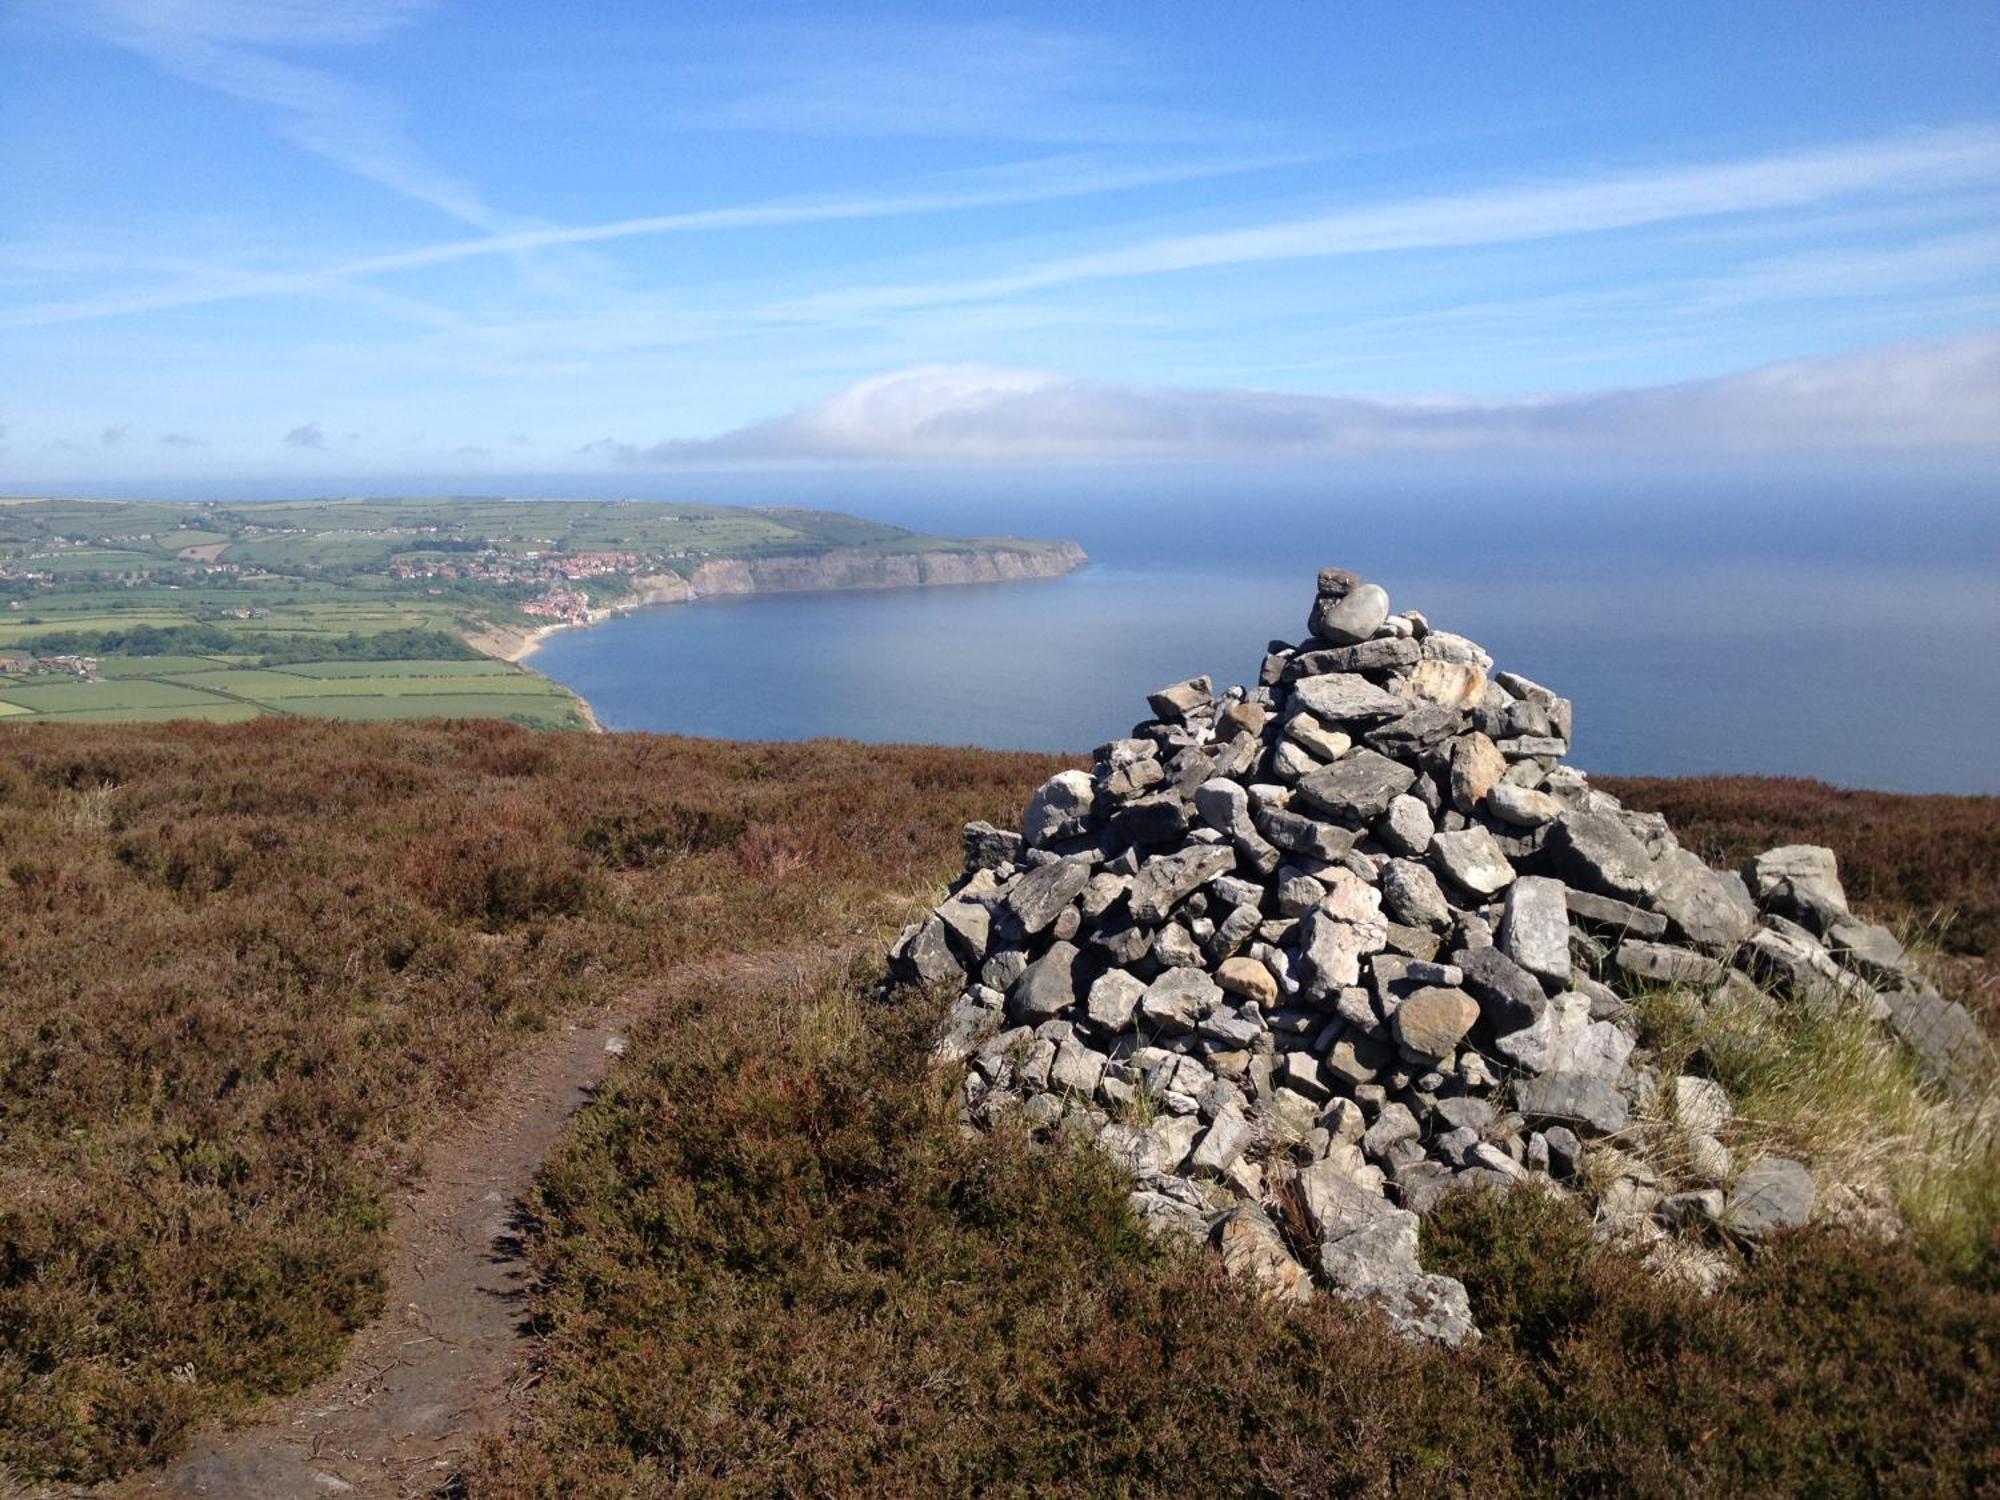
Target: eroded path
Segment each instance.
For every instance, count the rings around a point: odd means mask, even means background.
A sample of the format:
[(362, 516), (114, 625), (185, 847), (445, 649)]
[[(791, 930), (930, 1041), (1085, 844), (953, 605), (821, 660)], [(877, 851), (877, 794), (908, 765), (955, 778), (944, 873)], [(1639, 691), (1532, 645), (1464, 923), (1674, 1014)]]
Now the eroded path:
[(664, 995), (691, 986), (766, 982), (844, 958), (852, 949), (816, 947), (735, 956), (673, 973), (653, 996), (635, 997), (615, 1012), (571, 1020), (527, 1047), (482, 1111), (449, 1129), (426, 1150), (426, 1175), (398, 1207), (384, 1316), (355, 1335), (338, 1370), (301, 1393), (266, 1406), (245, 1427), (212, 1431), (166, 1468), (131, 1478), (108, 1493), (123, 1497), (202, 1496), (228, 1500), (278, 1500), (345, 1495), (376, 1497), (432, 1496), (449, 1485), (478, 1441), (504, 1426), (527, 1373), (533, 1343), (522, 1335), (529, 1290), (521, 1216), (538, 1168), (614, 1063), (630, 1027)]
[(126, 1483), (123, 1494), (288, 1499), (295, 1496), (431, 1494), (449, 1480), (467, 1449), (502, 1420), (530, 1346), (520, 1335), (528, 1293), (519, 1215), (537, 1169), (616, 1057), (630, 1014), (573, 1022), (537, 1040), (482, 1113), (463, 1122), (427, 1149), (427, 1174), (400, 1207), (395, 1228), (385, 1316), (356, 1334), (340, 1367), (313, 1387), (264, 1409), (254, 1425), (209, 1434), (169, 1467)]

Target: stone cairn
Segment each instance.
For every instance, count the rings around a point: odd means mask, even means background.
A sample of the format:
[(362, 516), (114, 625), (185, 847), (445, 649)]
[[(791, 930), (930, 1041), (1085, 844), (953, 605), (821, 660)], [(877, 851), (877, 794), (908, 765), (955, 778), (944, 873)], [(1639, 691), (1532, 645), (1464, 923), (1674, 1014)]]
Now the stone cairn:
[[(941, 1064), (964, 1068), (964, 1114), (976, 1126), (1014, 1109), (1036, 1133), (1091, 1140), (1133, 1175), (1133, 1209), (1155, 1231), (1208, 1238), (1231, 1269), (1294, 1301), (1326, 1290), (1379, 1303), (1397, 1328), (1455, 1344), (1476, 1335), (1462, 1285), (1419, 1265), (1418, 1220), (1449, 1192), (1531, 1179), (1591, 1195), (1601, 1223), (1663, 1247), (1676, 1226), (1743, 1240), (1808, 1221), (1820, 1194), (1801, 1164), (1767, 1155), (1739, 1166), (1724, 1143), (1731, 1101), (1712, 1079), (1659, 1076), (1636, 1051), (1635, 995), (1670, 985), (1707, 1003), (1729, 992), (1758, 1004), (1852, 1004), (1901, 1033), (1944, 1084), (1960, 1079), (1986, 1046), (1970, 1016), (1923, 983), (1894, 935), (1851, 914), (1829, 849), (1777, 848), (1726, 874), (1679, 846), (1662, 817), (1630, 811), (1562, 762), (1572, 738), (1572, 704), (1414, 612), (1392, 614), (1386, 591), (1343, 570), (1322, 571), (1303, 644), (1271, 643), (1256, 687), (1217, 694), (1202, 677), (1151, 694), (1152, 718), (1036, 791), (1017, 836), (978, 822), (966, 828), (966, 873), (947, 899), (894, 946), (899, 977), (958, 991), (936, 1049)], [(1666, 1193), (1638, 1143), (1641, 1117), (1671, 1121), (1683, 1191)]]

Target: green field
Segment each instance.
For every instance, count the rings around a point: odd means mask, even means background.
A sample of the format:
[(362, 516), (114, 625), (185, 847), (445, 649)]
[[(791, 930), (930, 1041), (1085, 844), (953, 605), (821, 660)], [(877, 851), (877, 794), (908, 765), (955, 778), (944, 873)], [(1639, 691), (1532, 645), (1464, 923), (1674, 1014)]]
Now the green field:
[(228, 722), (264, 715), (311, 715), (360, 720), (424, 717), (500, 717), (550, 728), (584, 728), (585, 721), (577, 699), (562, 687), (521, 667), (495, 660), (315, 663), (292, 668), (263, 668), (221, 658), (165, 656), (156, 658), (114, 658), (105, 663), (104, 680), (91, 682), (38, 676), (0, 678), (0, 715), (11, 724), (34, 722), (159, 721), (186, 718)]
[(11, 721), (206, 718), (308, 713), (354, 718), (498, 715), (540, 725), (579, 727), (588, 715), (572, 694), (526, 669), (495, 661), (448, 660), (457, 643), (494, 627), (520, 629), (542, 622), (522, 607), (557, 590), (583, 595), (594, 608), (631, 594), (635, 577), (691, 572), (705, 560), (812, 554), (836, 547), (900, 554), (965, 544), (832, 512), (774, 507), (753, 509), (671, 502), (415, 498), (247, 503), (0, 499), (0, 649), (96, 657), (102, 681), (80, 682), (44, 675), (0, 681), (0, 714)]

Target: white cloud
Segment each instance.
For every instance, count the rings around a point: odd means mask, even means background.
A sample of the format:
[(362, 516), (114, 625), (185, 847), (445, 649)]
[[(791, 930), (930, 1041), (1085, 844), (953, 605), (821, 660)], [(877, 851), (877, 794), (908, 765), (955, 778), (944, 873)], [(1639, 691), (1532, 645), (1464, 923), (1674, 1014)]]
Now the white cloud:
[(1332, 458), (1396, 451), (1536, 450), (1629, 453), (1847, 450), (2000, 451), (2000, 333), (1986, 332), (1933, 343), (1915, 343), (1787, 362), (1718, 378), (1632, 389), (1498, 401), (1443, 397), (1415, 400), (1134, 385), (982, 366), (924, 366), (858, 382), (816, 405), (710, 439), (638, 445), (602, 441), (590, 449), (632, 464), (825, 460), (985, 462), (1180, 457)]

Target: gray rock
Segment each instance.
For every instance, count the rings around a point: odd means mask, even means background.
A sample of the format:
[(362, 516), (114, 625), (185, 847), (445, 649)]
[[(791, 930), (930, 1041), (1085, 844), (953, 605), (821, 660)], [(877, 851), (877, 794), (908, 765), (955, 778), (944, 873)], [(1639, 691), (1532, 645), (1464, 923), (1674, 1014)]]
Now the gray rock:
[(1551, 1174), (1558, 1178), (1574, 1177), (1581, 1164), (1583, 1149), (1578, 1137), (1565, 1126), (1552, 1126), (1541, 1132), (1548, 1152)]
[(1188, 1172), (1197, 1177), (1222, 1177), (1241, 1155), (1253, 1136), (1241, 1106), (1231, 1103), (1218, 1112), (1194, 1148), (1188, 1163)]
[(1258, 907), (1263, 899), (1264, 891), (1260, 884), (1230, 875), (1218, 875), (1208, 882), (1208, 891), (1228, 906), (1243, 906)]
[(1203, 955), (1200, 943), (1187, 927), (1177, 922), (1170, 922), (1161, 928), (1154, 939), (1151, 951), (1153, 959), (1163, 968), (1196, 968), (1202, 965)]
[(1145, 1023), (1164, 1034), (1184, 1034), (1190, 1032), (1223, 1002), (1223, 992), (1207, 974), (1196, 968), (1173, 968), (1162, 974), (1149, 985), (1140, 1000), (1139, 1012)]
[(1408, 789), (1416, 779), (1415, 771), (1368, 749), (1357, 749), (1341, 760), (1303, 777), (1298, 784), (1297, 796), (1309, 810), (1366, 824), (1379, 817), (1395, 797)]
[(1340, 599), (1365, 582), (1361, 576), (1349, 570), (1335, 567), (1320, 569), (1316, 576), (1316, 600)]
[[(1564, 994), (1551, 999), (1534, 1020), (1525, 1026), (1496, 1035), (1494, 1048), (1517, 1067), (1529, 1073), (1536, 1074), (1567, 1068), (1572, 1051), (1590, 1023), (1590, 1002), (1580, 994)], [(1609, 1073), (1615, 1078), (1618, 1069), (1614, 1066)], [(1598, 1073), (1598, 1067), (1584, 1070)]]
[(1438, 833), (1432, 841), (1431, 856), (1445, 873), (1460, 887), (1477, 895), (1489, 896), (1506, 887), (1515, 877), (1514, 870), (1489, 831), (1484, 827), (1476, 824), (1459, 831)]
[(1236, 866), (1236, 851), (1228, 845), (1194, 845), (1176, 853), (1157, 856), (1144, 862), (1134, 880), (1129, 905), (1135, 921), (1152, 926), (1164, 921), (1172, 909), (1215, 875), (1227, 873)]
[(898, 952), (898, 962), (903, 971), (925, 985), (960, 985), (965, 979), (965, 971), (952, 949), (946, 924), (934, 913), (908, 933)]
[(1665, 936), (1669, 924), (1664, 916), (1610, 897), (1565, 887), (1565, 900), (1571, 916), (1584, 925), (1642, 939), (1655, 939)]
[(1272, 845), (1292, 853), (1329, 862), (1337, 860), (1349, 852), (1358, 837), (1355, 830), (1340, 827), (1289, 809), (1269, 808), (1253, 814), (1259, 830)]
[(1452, 737), (1462, 726), (1462, 716), (1457, 710), (1426, 702), (1417, 705), (1394, 719), (1366, 730), (1363, 735), (1364, 743), (1375, 750), (1403, 761), (1417, 760)]
[(1120, 969), (1112, 969), (1100, 976), (1091, 986), (1086, 1003), (1086, 1015), (1091, 1023), (1107, 1033), (1122, 1033), (1131, 1027), (1146, 985), (1132, 974)]
[(1788, 1159), (1768, 1156), (1757, 1159), (1742, 1171), (1729, 1195), (1722, 1219), (1723, 1225), (1738, 1235), (1754, 1238), (1778, 1231), (1801, 1227), (1809, 1222), (1816, 1202), (1816, 1190), (1810, 1174), (1798, 1163)]
[(1411, 707), (1409, 700), (1378, 687), (1359, 674), (1336, 673), (1323, 676), (1301, 678), (1291, 687), (1291, 701), (1326, 725), (1393, 719), (1407, 713)]
[(1023, 821), (1023, 838), (1028, 846), (1040, 846), (1084, 832), (1087, 828), (1095, 797), (1094, 784), (1089, 774), (1076, 770), (1061, 772), (1043, 784), (1031, 799)]
[(956, 948), (969, 965), (976, 966), (985, 956), (991, 940), (992, 909), (987, 903), (992, 899), (993, 882), (990, 873), (982, 870), (980, 876), (984, 886), (969, 885), (939, 906), (934, 914), (949, 930)]
[(1205, 1237), (1208, 1229), (1207, 1216), (1201, 1207), (1155, 1187), (1132, 1190), (1128, 1199), (1134, 1218), (1153, 1236), (1161, 1240), (1199, 1244)]
[(1684, 984), (1713, 986), (1721, 983), (1728, 972), (1721, 963), (1704, 955), (1668, 945), (1628, 939), (1620, 943), (1615, 953), (1615, 962), (1622, 971), (1644, 980), (1661, 984)]
[(1305, 652), (1292, 659), (1288, 665), (1287, 676), (1292, 679), (1336, 673), (1405, 672), (1416, 665), (1421, 655), (1420, 646), (1412, 639), (1383, 637), (1363, 641), (1357, 644)]
[(1420, 800), (1405, 793), (1393, 798), (1375, 827), (1376, 836), (1394, 853), (1410, 857), (1421, 857), (1427, 850), (1436, 829), (1429, 811)]
[(1823, 932), (1849, 914), (1848, 900), (1839, 877), (1837, 859), (1833, 850), (1819, 846), (1796, 845), (1774, 848), (1748, 861), (1742, 874), (1751, 895), (1760, 906), (1805, 924), (1814, 931)]
[(1019, 920), (1024, 931), (1031, 935), (1039, 933), (1051, 925), (1061, 911), (1080, 895), (1091, 878), (1090, 865), (1084, 860), (1059, 860), (1040, 866), (1017, 878), (1008, 890), (1005, 903)]
[(1253, 1047), (1268, 1030), (1250, 1007), (1239, 1010), (1219, 1009), (1202, 1019), (1197, 1026), (1198, 1035), (1222, 1049), (1241, 1049)]
[[(1153, 936), (1150, 930), (1128, 920), (1099, 927), (1088, 936), (1087, 943), (1108, 963), (1114, 965), (1129, 965), (1139, 962), (1151, 949)], [(985, 982), (992, 984), (994, 980), (988, 977)]]
[(1498, 949), (1490, 946), (1458, 949), (1451, 954), (1449, 961), (1463, 972), (1463, 987), (1477, 998), (1496, 1033), (1511, 1032), (1532, 1024), (1546, 1009), (1548, 1001), (1541, 983)]
[(1049, 1082), (1053, 1090), (1087, 1099), (1095, 1095), (1107, 1062), (1104, 1055), (1072, 1038), (1060, 1044), (1050, 1069)]
[(1030, 963), (1009, 991), (1007, 1011), (1009, 1019), (1018, 1024), (1036, 1022), (1058, 1016), (1076, 1002), (1076, 968), (1080, 953), (1073, 944), (1057, 940), (1041, 957)]
[(1468, 1095), (1440, 1099), (1435, 1108), (1436, 1115), (1450, 1128), (1468, 1130), (1476, 1135), (1492, 1124), (1496, 1112), (1490, 1101)]
[(1527, 829), (1539, 828), (1557, 820), (1565, 810), (1563, 804), (1550, 794), (1512, 784), (1504, 779), (1491, 788), (1486, 798), (1486, 809), (1493, 818), (1510, 826)]
[(1305, 993), (1313, 999), (1326, 1000), (1336, 991), (1359, 983), (1361, 958), (1384, 949), (1387, 938), (1386, 924), (1380, 917), (1352, 907), (1359, 920), (1350, 920), (1333, 907), (1334, 896), (1300, 921), (1301, 953), (1304, 962), (1301, 977)]
[(1623, 901), (1644, 903), (1658, 890), (1659, 874), (1647, 849), (1613, 813), (1570, 810), (1551, 827), (1545, 849), (1557, 873), (1570, 885)]
[(1699, 946), (1722, 951), (1732, 950), (1745, 939), (1757, 924), (1758, 911), (1740, 877), (1712, 870), (1692, 852), (1677, 848), (1669, 850), (1658, 862), (1659, 885), (1652, 902), (1656, 909), (1669, 918), (1682, 937)]
[(1733, 1118), (1733, 1110), (1726, 1091), (1713, 1080), (1693, 1075), (1680, 1075), (1674, 1079), (1672, 1096), (1675, 1126), (1686, 1136), (1719, 1136)]
[(1148, 695), (1148, 705), (1158, 719), (1171, 723), (1185, 722), (1189, 715), (1199, 709), (1205, 708), (1213, 701), (1213, 683), (1206, 675), (1176, 683)]
[(1897, 980), (1911, 973), (1913, 966), (1901, 944), (1887, 928), (1850, 917), (1832, 924), (1827, 932), (1826, 947), (1835, 960), (1873, 979)]
[(1518, 879), (1509, 890), (1505, 910), (1495, 936), (1496, 947), (1522, 967), (1543, 980), (1566, 985), (1570, 977), (1569, 928), (1566, 888), (1559, 881), (1545, 877), (1529, 876)]
[(1284, 1087), (1316, 1102), (1326, 1100), (1331, 1092), (1323, 1075), (1321, 1060), (1308, 1051), (1292, 1050), (1279, 1053), (1275, 1061), (1272, 1075), (1275, 1085)]
[(1889, 1025), (1913, 1053), (1926, 1073), (1953, 1093), (1963, 1095), (1979, 1088), (1992, 1068), (1992, 1045), (1964, 1006), (1929, 990), (1900, 990), (1885, 994)]
[(1452, 922), (1452, 911), (1436, 878), (1426, 866), (1407, 859), (1394, 859), (1384, 865), (1381, 877), (1383, 905), (1392, 919), (1407, 925), (1441, 931), (1449, 928)]
[(1301, 1176), (1307, 1211), (1321, 1237), (1320, 1268), (1337, 1295), (1376, 1303), (1399, 1332), (1456, 1346), (1477, 1337), (1463, 1285), (1449, 1278), (1423, 1273), (1417, 1259), (1418, 1221), (1414, 1212), (1393, 1207), (1380, 1196), (1340, 1172), (1332, 1163), (1322, 1163)]
[(1427, 632), (1421, 640), (1425, 658), (1475, 666), (1489, 671), (1493, 665), (1492, 658), (1477, 643), (1462, 635), (1433, 629)]
[(1417, 1139), (1421, 1133), (1419, 1123), (1409, 1109), (1399, 1102), (1392, 1102), (1384, 1108), (1362, 1137), (1362, 1147), (1368, 1156), (1378, 1158), (1386, 1156), (1392, 1147), (1400, 1142)]
[(1138, 798), (1112, 814), (1111, 828), (1119, 838), (1131, 844), (1152, 845), (1177, 842), (1189, 828), (1189, 813), (1186, 803), (1176, 793), (1164, 792)]
[(1261, 923), (1260, 913), (1251, 906), (1238, 906), (1229, 910), (1221, 922), (1216, 925), (1215, 932), (1204, 944), (1204, 952), (1211, 962), (1219, 964), (1238, 952), (1257, 931)]
[(1028, 958), (1025, 952), (1016, 948), (1006, 948), (990, 954), (981, 969), (980, 980), (984, 986), (1004, 994), (1010, 990), (1028, 966)]
[(1310, 875), (1294, 874), (1280, 881), (1277, 893), (1277, 908), (1281, 914), (1294, 917), (1302, 916), (1320, 904), (1326, 896), (1326, 886)]
[(1001, 1023), (1001, 1013), (996, 1007), (982, 1003), (970, 995), (964, 995), (954, 1003), (947, 1015), (933, 1050), (933, 1059), (941, 1063), (956, 1064), (965, 1062), (978, 1046), (997, 1031)]
[(964, 824), (963, 838), (966, 870), (984, 869), (991, 870), (1006, 864), (1018, 863), (1021, 857), (1023, 842), (1020, 835), (998, 829), (989, 823), (977, 821)]
[(1564, 1121), (1584, 1125), (1597, 1134), (1613, 1134), (1624, 1129), (1629, 1119), (1629, 1103), (1613, 1082), (1602, 1077), (1578, 1073), (1557, 1071), (1518, 1080), (1515, 1085), (1515, 1103), (1521, 1114), (1532, 1119)]
[(1361, 584), (1340, 597), (1322, 596), (1316, 600), (1309, 619), (1311, 635), (1336, 645), (1349, 645), (1369, 640), (1383, 624), (1389, 613), (1389, 597), (1379, 585)]

